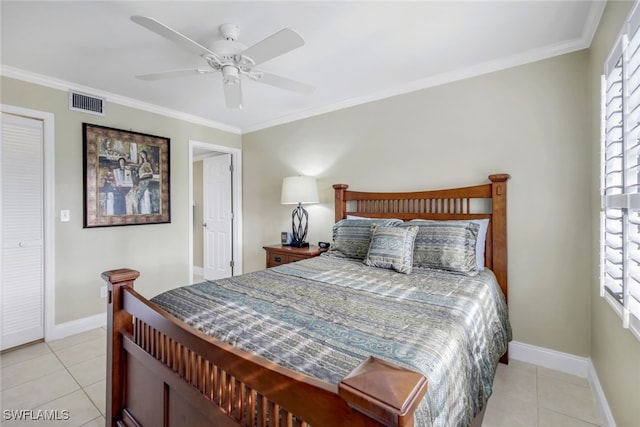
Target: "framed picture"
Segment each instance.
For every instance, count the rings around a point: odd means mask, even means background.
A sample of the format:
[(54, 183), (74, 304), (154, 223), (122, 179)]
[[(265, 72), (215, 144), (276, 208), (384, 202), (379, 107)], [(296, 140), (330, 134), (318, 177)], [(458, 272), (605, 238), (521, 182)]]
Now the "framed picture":
[(84, 228), (113, 226), (170, 223), (170, 218), (170, 148), (170, 139), (162, 137), (83, 123), (84, 175)]

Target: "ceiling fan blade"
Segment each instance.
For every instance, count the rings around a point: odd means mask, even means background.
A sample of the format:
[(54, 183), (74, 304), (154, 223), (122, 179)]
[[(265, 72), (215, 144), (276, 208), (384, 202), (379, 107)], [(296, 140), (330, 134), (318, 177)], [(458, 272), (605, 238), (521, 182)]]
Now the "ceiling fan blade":
[(284, 28), (263, 40), (257, 43), (243, 51), (242, 55), (251, 58), (255, 64), (260, 64), (285, 53), (302, 46), (305, 44), (304, 39), (296, 32), (288, 28)]
[(212, 69), (183, 69), (179, 70), (174, 70), (147, 74), (139, 75), (134, 76), (141, 80), (150, 81), (168, 78), (182, 77), (187, 76), (198, 74), (206, 74), (216, 71)]
[(309, 95), (315, 91), (315, 87), (311, 85), (277, 75), (271, 73), (261, 72), (262, 76), (254, 78), (253, 79), (259, 82), (264, 83), (276, 87), (288, 90), (307, 95)]
[(200, 55), (210, 55), (217, 56), (215, 53), (184, 35), (173, 29), (152, 18), (134, 15), (135, 16), (131, 16), (131, 20), (157, 34), (170, 40), (184, 48)]
[(239, 82), (235, 84), (224, 84), (223, 82), (225, 100), (227, 108), (236, 108), (241, 109), (243, 105), (242, 104), (242, 96), (241, 85)]

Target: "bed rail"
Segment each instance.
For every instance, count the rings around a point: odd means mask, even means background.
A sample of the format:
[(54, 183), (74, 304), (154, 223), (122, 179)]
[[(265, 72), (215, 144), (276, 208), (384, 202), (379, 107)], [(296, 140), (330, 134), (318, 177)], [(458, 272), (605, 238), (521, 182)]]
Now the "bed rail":
[(336, 386), (281, 367), (260, 357), (252, 355), (202, 333), (157, 308), (134, 290), (134, 281), (140, 275), (136, 270), (120, 269), (105, 272), (101, 275), (107, 283), (109, 295), (107, 343), (107, 391), (106, 414), (107, 426), (257, 426), (261, 427), (290, 426), (413, 426), (414, 411), (427, 390), (426, 379), (418, 373), (372, 358), (367, 360)]

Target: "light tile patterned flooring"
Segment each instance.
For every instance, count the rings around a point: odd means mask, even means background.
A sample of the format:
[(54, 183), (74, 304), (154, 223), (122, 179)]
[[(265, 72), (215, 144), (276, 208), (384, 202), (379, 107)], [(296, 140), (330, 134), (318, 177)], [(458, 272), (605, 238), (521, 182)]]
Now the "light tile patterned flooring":
[(494, 392), (489, 402), (482, 427), (586, 427), (601, 426), (602, 422), (588, 379), (578, 377), (527, 363), (511, 360), (509, 365), (499, 364), (494, 380)]
[[(67, 426), (104, 426), (106, 362), (106, 330), (100, 328), (47, 343), (38, 343), (3, 353), (0, 357), (0, 406), (2, 410), (1, 426), (42, 426), (46, 425)], [(69, 420), (51, 421), (34, 420), (28, 421), (7, 420), (5, 410), (69, 410)], [(61, 412), (58, 418), (65, 418)]]
[[(54, 425), (79, 426), (104, 426), (106, 354), (106, 331), (101, 328), (52, 342), (35, 344), (0, 354), (0, 372), (1, 376), (0, 405), (2, 411), (1, 427)], [(517, 361), (511, 361), (509, 365), (499, 365), (494, 382), (494, 394), (489, 403), (482, 427), (590, 427), (602, 425), (588, 380)], [(19, 422), (5, 419), (5, 409), (31, 409), (68, 410), (70, 416), (67, 421), (43, 421)]]

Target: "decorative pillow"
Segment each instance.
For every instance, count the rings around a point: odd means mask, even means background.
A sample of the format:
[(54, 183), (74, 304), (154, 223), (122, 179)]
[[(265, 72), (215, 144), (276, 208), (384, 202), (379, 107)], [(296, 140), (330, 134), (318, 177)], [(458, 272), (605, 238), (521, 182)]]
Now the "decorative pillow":
[(408, 274), (412, 272), (414, 243), (419, 227), (415, 226), (404, 227), (402, 228), (391, 226), (381, 226), (375, 224), (371, 226), (372, 232), (371, 242), (364, 263), (369, 266), (391, 269), (401, 273)]
[(479, 228), (476, 243), (476, 260), (478, 271), (483, 271), (485, 267), (485, 256), (486, 238), (488, 229), (489, 219), (487, 218), (485, 219), (471, 220), (471, 222), (478, 224)]
[[(450, 221), (473, 222), (479, 224), (480, 227), (478, 232), (478, 236), (476, 240), (476, 260), (478, 271), (483, 271), (485, 267), (485, 258), (486, 238), (488, 229), (489, 219), (485, 218), (486, 219), (460, 220), (450, 220)], [(434, 220), (418, 220), (409, 221), (413, 223), (416, 222), (434, 222)]]
[(363, 261), (366, 256), (370, 245), (371, 237), (371, 228), (372, 224), (387, 226), (392, 226), (402, 223), (402, 220), (392, 219), (377, 219), (373, 220), (351, 219), (344, 219), (337, 222), (333, 228), (333, 242), (329, 251), (329, 254), (337, 256), (357, 259)]
[(401, 225), (398, 228), (404, 228), (417, 225), (419, 229), (415, 240), (413, 262), (413, 267), (419, 267), (439, 269), (463, 273), (474, 277), (478, 272), (476, 257), (476, 244), (480, 225), (471, 221), (412, 221)]

